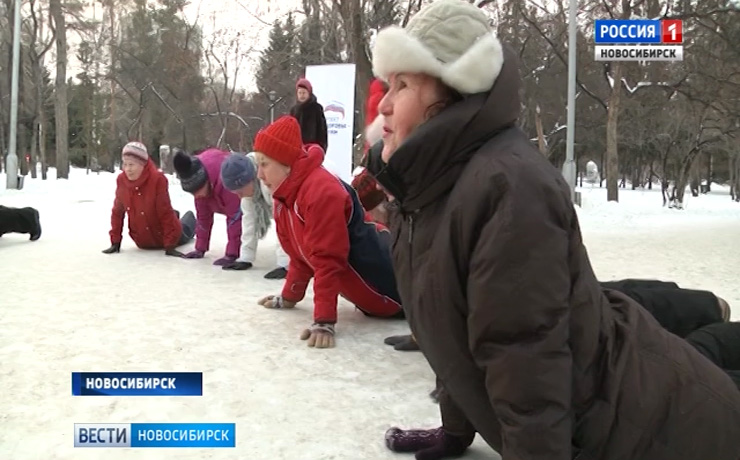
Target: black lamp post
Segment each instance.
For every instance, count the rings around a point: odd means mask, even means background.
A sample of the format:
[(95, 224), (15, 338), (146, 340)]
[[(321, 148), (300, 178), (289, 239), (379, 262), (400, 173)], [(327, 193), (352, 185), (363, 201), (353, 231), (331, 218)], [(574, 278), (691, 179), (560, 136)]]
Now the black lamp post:
[(272, 90), (268, 92), (268, 98), (271, 103), (270, 108), (270, 123), (274, 123), (274, 109), (275, 105), (279, 103), (283, 98), (284, 97), (278, 97), (276, 91)]

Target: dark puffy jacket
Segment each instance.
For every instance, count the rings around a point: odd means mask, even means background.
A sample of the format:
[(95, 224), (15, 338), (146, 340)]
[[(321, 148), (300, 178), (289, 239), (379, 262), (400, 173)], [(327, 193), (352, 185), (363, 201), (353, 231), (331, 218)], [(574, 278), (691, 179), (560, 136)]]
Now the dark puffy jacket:
[(491, 92), (466, 97), (423, 124), (397, 149), (385, 169), (373, 171), (380, 183), (396, 197), (396, 208), (388, 214), (394, 241), (394, 266), (406, 315), (419, 346), (446, 390), (440, 403), (444, 425), (457, 434), (478, 433), (506, 460), (737, 460), (740, 456), (740, 393), (727, 375), (682, 339), (664, 330), (640, 304), (616, 291), (602, 290), (590, 264), (568, 186), (560, 174), (515, 125), (520, 109), (518, 72), (515, 55), (507, 48), (503, 68)]

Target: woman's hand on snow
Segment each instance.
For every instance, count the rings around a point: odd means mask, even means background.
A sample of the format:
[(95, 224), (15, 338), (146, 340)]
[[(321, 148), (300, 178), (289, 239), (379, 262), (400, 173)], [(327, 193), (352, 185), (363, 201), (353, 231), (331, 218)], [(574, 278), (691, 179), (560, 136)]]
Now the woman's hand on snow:
[(119, 253), (120, 251), (120, 243), (113, 243), (110, 247), (102, 251), (102, 253), (106, 254)]
[(303, 340), (308, 340), (308, 346), (318, 348), (333, 348), (335, 345), (335, 341), (334, 337), (335, 331), (333, 324), (315, 323), (309, 328), (304, 330), (301, 334), (300, 339)]
[(429, 429), (417, 429), (405, 430), (395, 427), (388, 429), (385, 435), (386, 446), (391, 450), (395, 452), (414, 453), (417, 460), (439, 460), (447, 458), (452, 458), (461, 456), (472, 443), (473, 438), (465, 439), (446, 433), (443, 428)]
[(290, 309), (296, 307), (296, 302), (290, 301), (283, 298), (279, 295), (270, 295), (259, 299), (258, 304), (266, 308), (273, 309)]
[(170, 248), (165, 250), (165, 255), (174, 257), (183, 258), (184, 254), (176, 249), (174, 248)]
[(205, 253), (202, 251), (197, 250), (193, 250), (184, 255), (184, 258), (189, 259), (199, 259), (203, 258)]

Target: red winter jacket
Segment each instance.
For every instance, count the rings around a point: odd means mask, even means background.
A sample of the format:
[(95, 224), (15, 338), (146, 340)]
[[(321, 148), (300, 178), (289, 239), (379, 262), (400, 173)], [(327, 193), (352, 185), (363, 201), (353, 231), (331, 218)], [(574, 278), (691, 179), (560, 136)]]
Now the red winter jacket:
[[(337, 298), (340, 293), (348, 298), (354, 298), (359, 293), (345, 292), (349, 284), (348, 279), (359, 275), (351, 268), (349, 260), (350, 244), (348, 225), (352, 212), (352, 199), (338, 178), (321, 166), (324, 158), (324, 151), (316, 144), (305, 147), (306, 151), (291, 168), (290, 176), (274, 190), (275, 208), (274, 213), (278, 238), (282, 247), (290, 257), (287, 278), (281, 295), (287, 300), (298, 302), (303, 299), (309, 281), (314, 277), (314, 321), (318, 323), (335, 323), (337, 315)], [(366, 214), (364, 220), (369, 220)]]
[(122, 239), (122, 233), (124, 217), (128, 213), (129, 234), (139, 248), (146, 249), (175, 248), (180, 238), (182, 231), (181, 225), (172, 207), (168, 190), (168, 179), (155, 167), (153, 162), (149, 160), (140, 178), (135, 181), (130, 181), (123, 172), (117, 178), (117, 188), (111, 218), (111, 228), (110, 235), (111, 243), (120, 243)]

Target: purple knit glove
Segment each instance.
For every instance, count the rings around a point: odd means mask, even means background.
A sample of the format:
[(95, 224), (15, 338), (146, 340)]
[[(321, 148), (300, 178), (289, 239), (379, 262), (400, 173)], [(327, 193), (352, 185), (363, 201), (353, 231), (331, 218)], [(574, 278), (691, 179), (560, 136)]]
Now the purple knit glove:
[(237, 258), (237, 256), (229, 255), (225, 255), (225, 256), (214, 261), (213, 265), (220, 266), (224, 266), (229, 265), (235, 262)]
[(393, 427), (386, 431), (385, 437), (386, 445), (390, 450), (396, 452), (415, 453), (416, 460), (439, 460), (449, 458), (456, 458), (461, 456), (472, 442), (472, 438), (468, 441), (452, 435), (445, 432), (443, 428), (439, 428), (426, 430), (421, 429), (403, 430), (397, 427)]
[(184, 255), (184, 258), (189, 259), (199, 259), (203, 258), (205, 253), (201, 251), (197, 250), (193, 250)]

